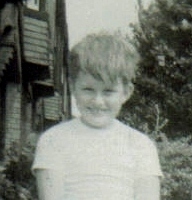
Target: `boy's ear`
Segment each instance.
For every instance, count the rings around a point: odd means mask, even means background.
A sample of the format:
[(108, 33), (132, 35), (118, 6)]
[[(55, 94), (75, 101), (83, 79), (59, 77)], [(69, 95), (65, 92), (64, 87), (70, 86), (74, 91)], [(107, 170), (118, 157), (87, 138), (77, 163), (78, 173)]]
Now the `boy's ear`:
[(134, 87), (133, 83), (129, 83), (126, 87), (125, 85), (125, 96), (124, 103), (130, 98), (133, 93), (134, 89)]

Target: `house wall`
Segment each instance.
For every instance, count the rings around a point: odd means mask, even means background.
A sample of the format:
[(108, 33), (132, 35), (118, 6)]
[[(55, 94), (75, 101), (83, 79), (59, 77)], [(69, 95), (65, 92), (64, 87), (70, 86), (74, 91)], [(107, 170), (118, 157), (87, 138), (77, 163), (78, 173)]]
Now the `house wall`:
[[(21, 91), (21, 85), (14, 80), (10, 80), (6, 79), (5, 110), (5, 147), (7, 147), (14, 141), (36, 141), (36, 140), (42, 131), (35, 131), (34, 126), (34, 121), (35, 117), (34, 112), (34, 106), (36, 102), (40, 98), (44, 101), (42, 105), (44, 121), (51, 125), (63, 120), (67, 119), (65, 112), (67, 113), (67, 97), (65, 103), (63, 100), (66, 93), (63, 91), (59, 91), (60, 87), (55, 87), (55, 92), (54, 96), (50, 97), (43, 97), (43, 95), (37, 99), (33, 97), (33, 94), (28, 91), (31, 79), (30, 73), (29, 71), (28, 77), (26, 77), (22, 80), (25, 84), (25, 91)], [(28, 16), (24, 16), (23, 20), (24, 26), (23, 25), (24, 30), (23, 35), (24, 59), (25, 63), (38, 65), (42, 67), (48, 66), (51, 72), (51, 77), (43, 81), (54, 84), (54, 77), (56, 76), (55, 80), (60, 79), (59, 83), (62, 84), (61, 79), (63, 80), (61, 73), (55, 73), (55, 68), (57, 65), (57, 68), (63, 67), (63, 55), (57, 56), (55, 54), (60, 54), (58, 50), (55, 51), (56, 46), (58, 46), (58, 40), (56, 40), (55, 18), (56, 10), (55, 5), (55, 1), (47, 1), (49, 2), (46, 6), (46, 10), (48, 14), (48, 18), (44, 20), (40, 21), (40, 19), (34, 18)], [(9, 67), (7, 70), (7, 74), (9, 74), (9, 70), (13, 68), (9, 62)], [(14, 78), (18, 76), (18, 74), (14, 74)], [(61, 50), (63, 50), (63, 46), (61, 44)], [(46, 123), (44, 128), (47, 128)], [(29, 99), (27, 96), (29, 92)], [(63, 42), (66, 38), (61, 41)], [(63, 90), (63, 87), (60, 88)]]
[(32, 102), (29, 100), (25, 101), (21, 100), (24, 98), (21, 93), (19, 84), (12, 83), (8, 83), (7, 85), (6, 94), (6, 105), (5, 126), (5, 133), (6, 131), (5, 140), (5, 148), (9, 147), (12, 142), (15, 142), (19, 141), (23, 143), (29, 142), (33, 144), (35, 144), (38, 138), (38, 134), (37, 133), (33, 131), (32, 123), (33, 121), (32, 116)]
[(6, 84), (5, 79), (1, 80), (0, 81), (0, 139), (1, 137), (0, 142), (0, 161), (2, 160), (3, 156), (3, 152), (5, 136), (5, 100), (6, 88)]
[(47, 98), (44, 99), (45, 114), (45, 118), (48, 119), (58, 121), (60, 121), (62, 117), (62, 113), (61, 106), (62, 102), (61, 101), (61, 97), (59, 95), (55, 95), (55, 96)]
[(32, 17), (24, 16), (23, 21), (23, 25), (24, 29), (23, 32), (24, 52), (24, 56), (27, 62), (29, 62), (41, 65), (49, 65), (49, 39), (50, 41), (49, 34), (49, 27), (48, 23), (46, 19), (36, 19)]
[(21, 94), (19, 90), (19, 85), (14, 83), (9, 83), (7, 84), (6, 95), (6, 114), (5, 118), (6, 124), (6, 131), (5, 146), (7, 146), (13, 141), (17, 141), (20, 139), (21, 129)]

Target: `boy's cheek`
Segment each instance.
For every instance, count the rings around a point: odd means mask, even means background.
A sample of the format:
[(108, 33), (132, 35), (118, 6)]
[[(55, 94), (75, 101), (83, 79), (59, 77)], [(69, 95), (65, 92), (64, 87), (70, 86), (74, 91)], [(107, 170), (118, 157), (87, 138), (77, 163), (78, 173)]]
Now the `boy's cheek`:
[(125, 101), (129, 100), (129, 99), (132, 95), (134, 91), (134, 85), (131, 83), (129, 83), (124, 89), (124, 93), (126, 100)]

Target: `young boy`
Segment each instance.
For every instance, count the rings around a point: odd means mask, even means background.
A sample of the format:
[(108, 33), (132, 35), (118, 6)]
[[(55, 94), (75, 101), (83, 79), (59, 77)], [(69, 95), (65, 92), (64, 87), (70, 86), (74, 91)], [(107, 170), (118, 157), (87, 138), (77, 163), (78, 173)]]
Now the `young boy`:
[(71, 86), (72, 92), (76, 100), (78, 109), (80, 113), (80, 117), (59, 124), (46, 131), (39, 140), (33, 167), (34, 172), (36, 175), (40, 200), (159, 200), (159, 192), (160, 188), (159, 177), (162, 175), (157, 154), (156, 148), (152, 142), (147, 136), (128, 126), (121, 123), (116, 118), (123, 103), (128, 100), (134, 90), (131, 81), (134, 77), (137, 60), (137, 57), (132, 48), (120, 37), (116, 35), (104, 34), (93, 35), (88, 36), (84, 39), (72, 49), (70, 70)]

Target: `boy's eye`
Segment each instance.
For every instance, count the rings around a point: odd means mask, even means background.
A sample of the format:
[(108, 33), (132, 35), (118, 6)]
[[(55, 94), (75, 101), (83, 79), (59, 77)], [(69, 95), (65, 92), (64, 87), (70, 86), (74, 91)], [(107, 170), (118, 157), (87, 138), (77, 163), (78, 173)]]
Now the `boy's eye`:
[(82, 91), (93, 91), (93, 88), (86, 87), (82, 89), (84, 90)]
[(106, 94), (111, 94), (115, 92), (115, 90), (111, 89), (105, 89), (104, 92)]

